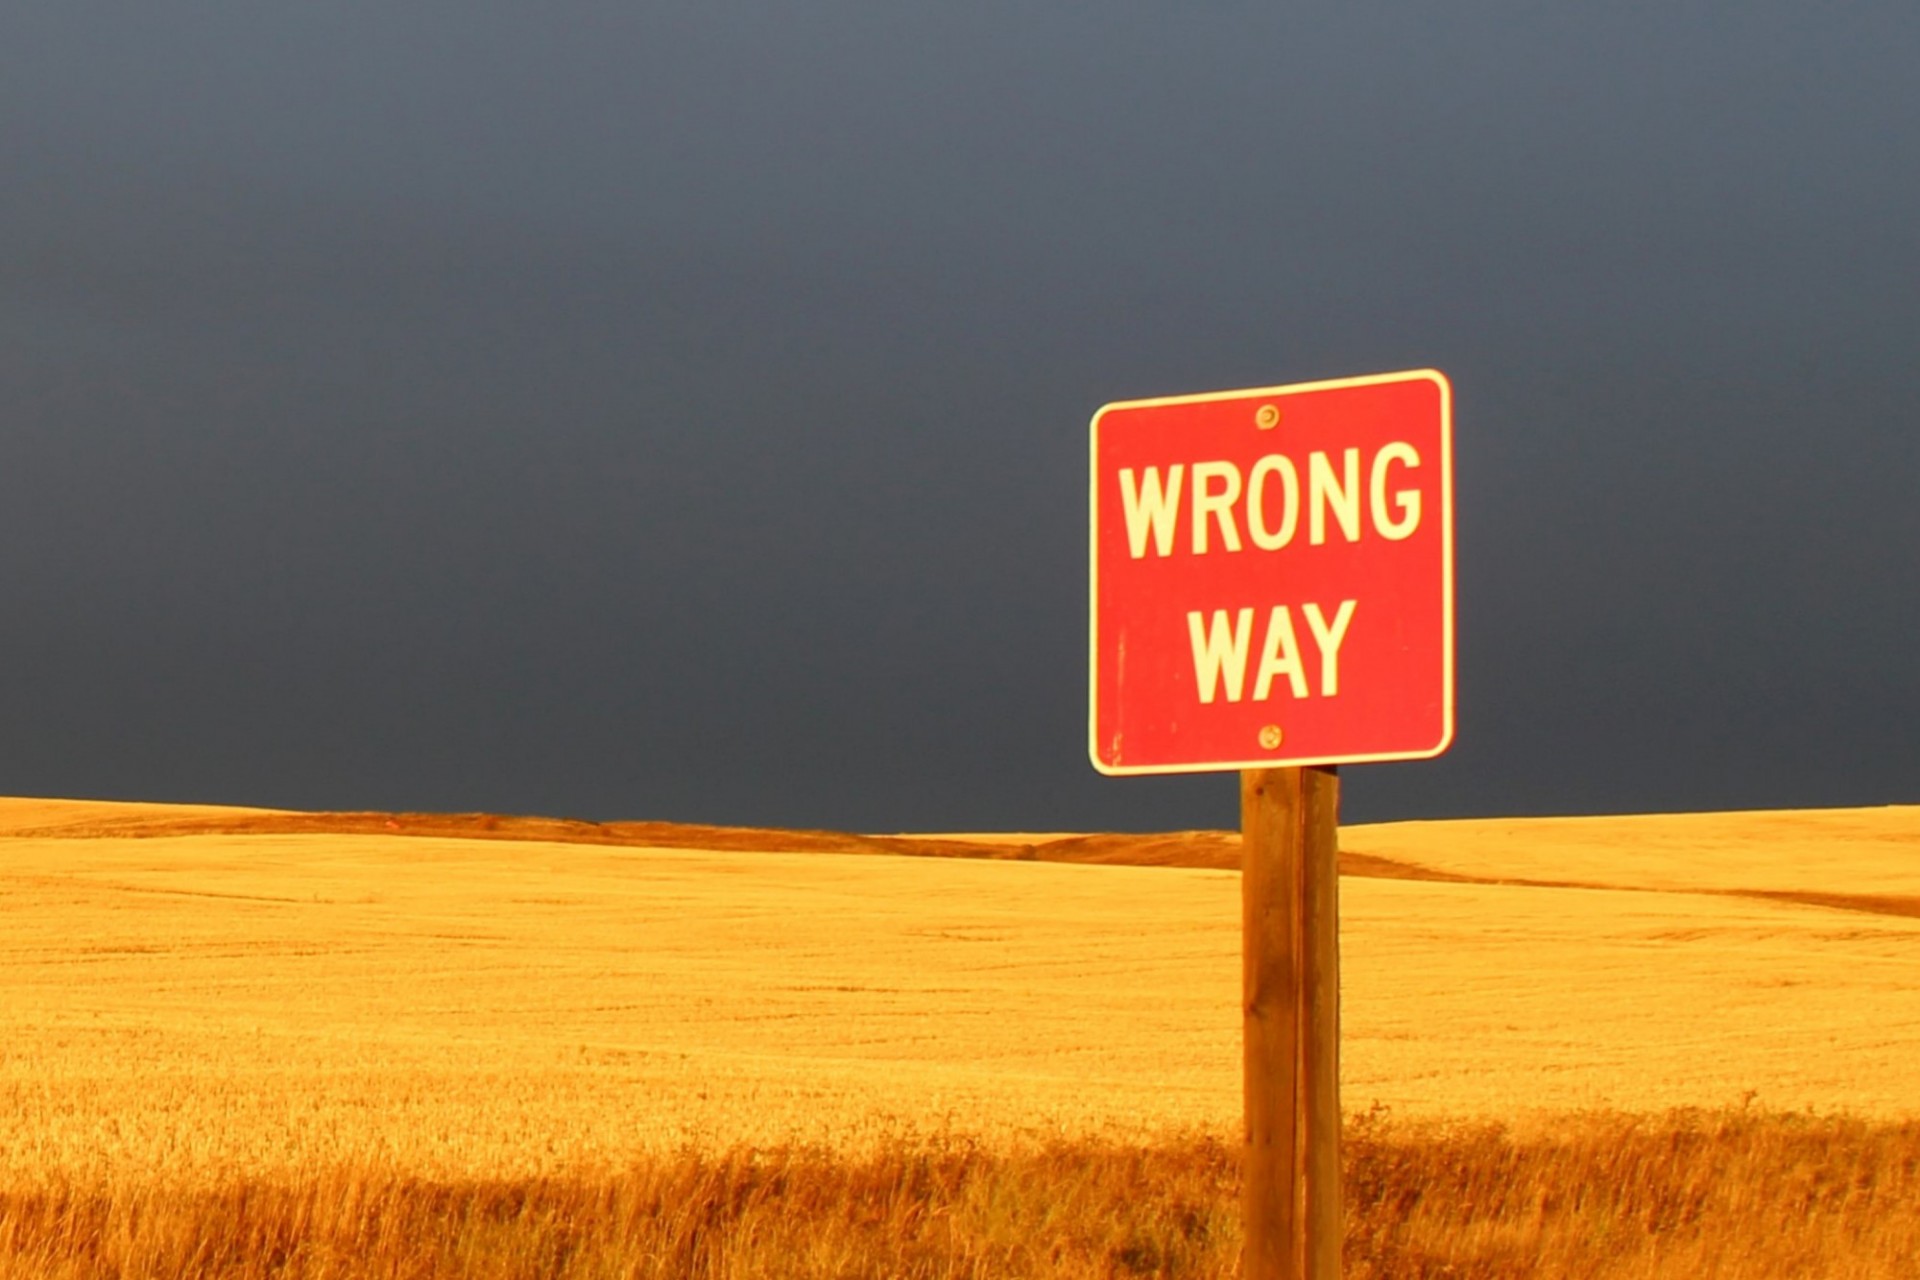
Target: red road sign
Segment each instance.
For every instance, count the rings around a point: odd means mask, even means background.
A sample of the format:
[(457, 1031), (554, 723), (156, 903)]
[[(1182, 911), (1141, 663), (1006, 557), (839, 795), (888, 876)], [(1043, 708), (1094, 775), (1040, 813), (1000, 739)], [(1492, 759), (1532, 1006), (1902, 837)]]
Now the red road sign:
[(1108, 404), (1092, 418), (1090, 752), (1095, 768), (1109, 774), (1173, 773), (1424, 758), (1443, 752), (1453, 737), (1453, 609), (1450, 385), (1438, 371), (1421, 370), (1348, 379)]

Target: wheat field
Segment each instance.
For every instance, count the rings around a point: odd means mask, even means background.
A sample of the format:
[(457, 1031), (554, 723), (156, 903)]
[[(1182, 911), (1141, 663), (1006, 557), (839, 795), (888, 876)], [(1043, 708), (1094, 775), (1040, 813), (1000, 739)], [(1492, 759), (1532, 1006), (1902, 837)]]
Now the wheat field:
[[(0, 1237), (47, 1213), (66, 1223), (131, 1196), (210, 1205), (235, 1188), (361, 1187), (521, 1186), (587, 1178), (603, 1198), (642, 1168), (756, 1168), (751, 1151), (906, 1170), (962, 1152), (1017, 1182), (1026, 1161), (1155, 1152), (1218, 1192), (1240, 1108), (1237, 875), (1214, 867), (1083, 865), (1014, 858), (914, 857), (812, 850), (693, 849), (417, 834), (400, 822), (274, 832), (271, 812), (12, 799), (0, 812), (0, 1194)], [(1344, 828), (1342, 852), (1371, 873), (1342, 876), (1343, 1099), (1372, 1151), (1434, 1150), (1435, 1134), (1467, 1133), (1496, 1167), (1536, 1141), (1566, 1149), (1568, 1117), (1681, 1115), (1780, 1116), (1906, 1135), (1920, 1092), (1920, 808), (1394, 825)], [(1182, 1272), (1165, 1244), (1108, 1243), (1104, 1273), (1226, 1274), (1231, 1192), (1182, 1219), (1208, 1243)], [(166, 1268), (73, 1264), (72, 1274), (167, 1274)], [(1911, 1136), (1889, 1168), (1865, 1178), (1868, 1192), (1913, 1163)], [(914, 1269), (913, 1274), (1041, 1274), (1009, 1262), (1003, 1270)], [(882, 1269), (806, 1269), (787, 1257), (791, 1274), (889, 1274)], [(519, 1271), (445, 1268), (419, 1274), (542, 1274), (532, 1262)], [(1796, 1151), (1791, 1132), (1760, 1146)]]

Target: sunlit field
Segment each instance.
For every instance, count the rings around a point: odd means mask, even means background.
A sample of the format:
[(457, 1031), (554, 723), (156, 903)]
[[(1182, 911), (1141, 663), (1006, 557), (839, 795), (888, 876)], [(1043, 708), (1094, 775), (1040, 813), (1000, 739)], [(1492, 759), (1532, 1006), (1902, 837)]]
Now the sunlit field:
[[(259, 1257), (308, 1257), (285, 1274), (346, 1274), (368, 1231), (426, 1244), (449, 1187), (534, 1205), (543, 1193), (620, 1207), (630, 1225), (730, 1186), (699, 1248), (720, 1249), (727, 1212), (762, 1206), (757, 1249), (806, 1216), (842, 1224), (835, 1245), (793, 1243), (771, 1256), (653, 1250), (647, 1271), (613, 1231), (594, 1275), (699, 1274), (1229, 1274), (1237, 1228), (1232, 1191), (1239, 1106), (1238, 875), (1217, 867), (1224, 837), (1193, 837), (1195, 867), (1053, 862), (1055, 836), (979, 837), (983, 857), (837, 851), (819, 834), (765, 835), (758, 850), (523, 838), (509, 823), (454, 837), (413, 818), (335, 822), (254, 811), (0, 801), (0, 1258), (18, 1274), (167, 1274), (134, 1225), (93, 1231), (134, 1251), (115, 1262), (46, 1246), (31, 1223), (73, 1222), (148, 1198), (219, 1218), (223, 1194), (308, 1198), (298, 1220), (339, 1226), (347, 1243), (235, 1246), (233, 1274), (276, 1274)], [(1746, 1209), (1790, 1221), (1827, 1191), (1775, 1205), (1813, 1149), (1855, 1161), (1833, 1227), (1856, 1274), (1873, 1275), (1901, 1227), (1876, 1209), (1915, 1168), (1920, 1071), (1920, 808), (1778, 814), (1401, 824), (1344, 829), (1342, 878), (1343, 1092), (1361, 1154), (1417, 1190), (1461, 1180), (1463, 1200), (1404, 1204), (1351, 1187), (1354, 1274), (1414, 1274), (1412, 1232), (1422, 1221), (1505, 1276), (1488, 1249), (1520, 1228), (1469, 1222), (1498, 1200), (1502, 1168), (1540, 1193), (1527, 1221), (1548, 1232), (1580, 1188), (1551, 1185), (1643, 1143), (1675, 1187), (1692, 1186), (1675, 1153), (1731, 1132), (1752, 1151), (1713, 1156), (1749, 1169), (1784, 1159)], [(494, 1269), (442, 1260), (417, 1274), (558, 1274), (523, 1231), (496, 1248), (470, 1235), (445, 1246), (491, 1256)], [(1085, 1221), (1025, 1219), (1014, 1201), (1051, 1178), (1087, 1186)], [(895, 1221), (893, 1261), (796, 1262), (807, 1249), (855, 1248), (853, 1223)], [(1075, 1230), (1094, 1235), (1042, 1267), (991, 1242)], [(811, 1172), (760, 1186), (769, 1161)], [(952, 853), (968, 842), (944, 836), (910, 851)], [(854, 1185), (878, 1194), (882, 1208), (856, 1212)], [(1719, 1192), (1692, 1191), (1695, 1220)], [(824, 1200), (784, 1202), (803, 1183)]]

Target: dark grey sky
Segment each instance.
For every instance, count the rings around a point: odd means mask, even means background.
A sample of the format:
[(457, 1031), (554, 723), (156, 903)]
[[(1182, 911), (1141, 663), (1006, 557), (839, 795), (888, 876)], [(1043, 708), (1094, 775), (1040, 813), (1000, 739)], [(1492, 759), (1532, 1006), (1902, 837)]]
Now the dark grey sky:
[(1442, 761), (1348, 770), (1348, 818), (1920, 802), (1920, 11), (1907, 0), (1818, 7), (1795, 3), (1524, 5), (691, 3), (21, 4), (0, 17), (0, 551), (3, 792), (337, 807), (461, 809), (884, 828), (1231, 826), (1233, 779), (1100, 779), (1085, 761), (1085, 422), (1103, 401), (1437, 365), (1457, 388), (1459, 732)]

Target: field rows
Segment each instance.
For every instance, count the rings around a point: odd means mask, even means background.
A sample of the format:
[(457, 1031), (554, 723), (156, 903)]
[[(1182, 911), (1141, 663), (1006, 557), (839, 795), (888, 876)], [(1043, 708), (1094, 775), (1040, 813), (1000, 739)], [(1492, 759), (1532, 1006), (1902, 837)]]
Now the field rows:
[[(316, 835), (0, 839), (0, 1179), (202, 1176), (370, 1163), (424, 1176), (504, 1175), (616, 1165), (641, 1153), (799, 1140), (852, 1149), (911, 1134), (962, 1133), (997, 1142), (1234, 1129), (1239, 1113), (1238, 884), (1233, 872), (822, 854), (697, 852), (396, 836)], [(1603, 1106), (1635, 1110), (1736, 1104), (1905, 1117), (1920, 1090), (1920, 919), (1688, 892), (1574, 889), (1351, 877), (1343, 879), (1343, 1090), (1350, 1111), (1382, 1103), (1402, 1117), (1524, 1116)], [(1429, 863), (1511, 876), (1511, 862), (1440, 850), (1434, 831), (1355, 828), (1370, 850), (1419, 843)], [(1899, 888), (1912, 838), (1856, 857), (1849, 873), (1878, 892)], [(1787, 865), (1759, 850), (1747, 862), (1748, 889)]]

